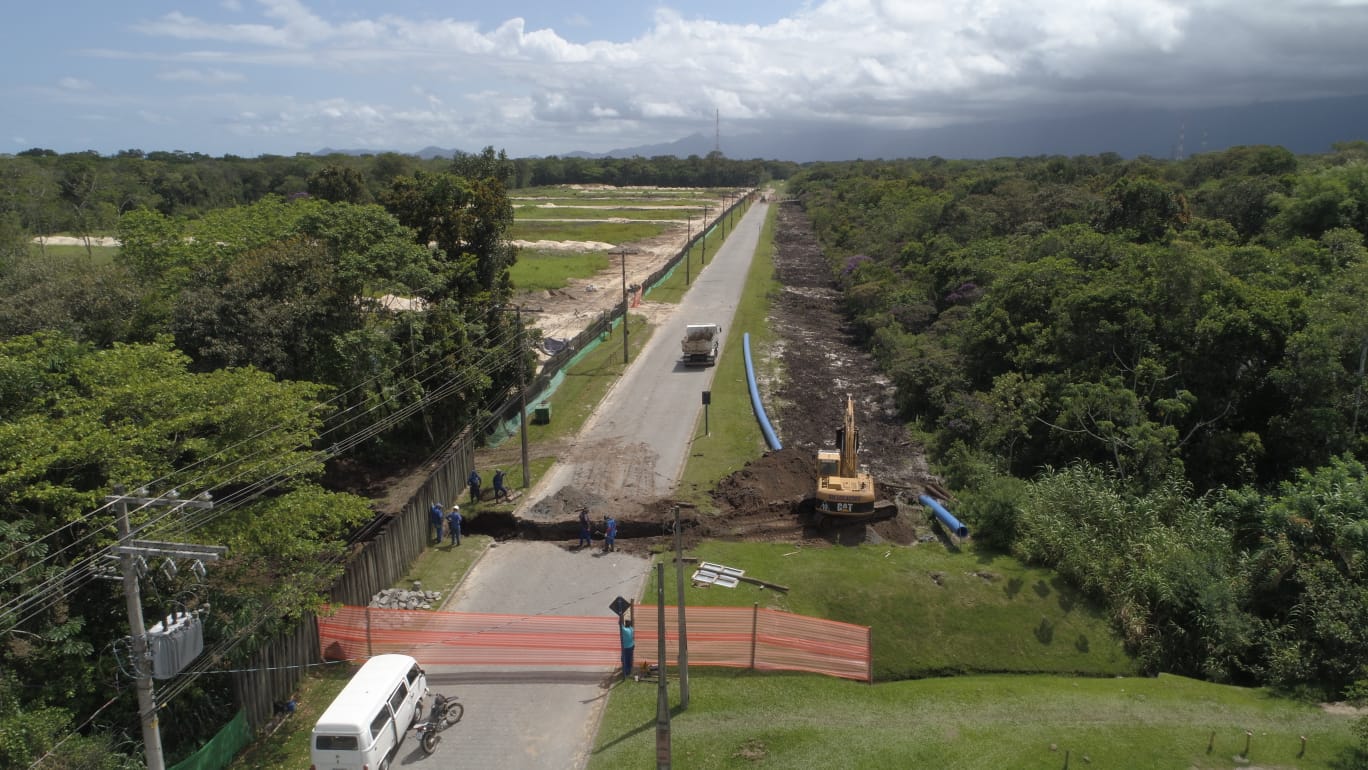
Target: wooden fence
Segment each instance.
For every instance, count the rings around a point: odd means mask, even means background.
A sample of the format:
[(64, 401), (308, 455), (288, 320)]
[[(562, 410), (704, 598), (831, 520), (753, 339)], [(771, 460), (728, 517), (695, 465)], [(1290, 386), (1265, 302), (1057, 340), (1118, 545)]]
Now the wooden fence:
[[(464, 490), (466, 477), (474, 464), (474, 441), (468, 430), (454, 441), (427, 479), (397, 514), (377, 517), (360, 534), (349, 555), (345, 572), (328, 592), (332, 603), (366, 605), (375, 593), (391, 586), (404, 575), (428, 543), (428, 510), (433, 502), (440, 502), (445, 506)], [(295, 628), (259, 648), (232, 678), (233, 692), (254, 732), (267, 724), (275, 713), (275, 704), (289, 699), (308, 667), (320, 663), (317, 618), (309, 614)]]

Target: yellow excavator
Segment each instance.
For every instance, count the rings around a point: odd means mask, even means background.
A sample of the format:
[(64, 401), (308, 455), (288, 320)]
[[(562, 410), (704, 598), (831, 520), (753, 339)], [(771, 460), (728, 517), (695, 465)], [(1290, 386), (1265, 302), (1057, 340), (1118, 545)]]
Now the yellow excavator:
[(819, 449), (817, 453), (817, 484), (815, 494), (815, 508), (819, 523), (835, 516), (840, 523), (866, 523), (892, 518), (898, 513), (895, 503), (878, 500), (874, 479), (870, 473), (859, 466), (858, 457), (859, 442), (856, 424), (853, 397), (848, 394), (844, 421), (836, 434), (837, 449)]

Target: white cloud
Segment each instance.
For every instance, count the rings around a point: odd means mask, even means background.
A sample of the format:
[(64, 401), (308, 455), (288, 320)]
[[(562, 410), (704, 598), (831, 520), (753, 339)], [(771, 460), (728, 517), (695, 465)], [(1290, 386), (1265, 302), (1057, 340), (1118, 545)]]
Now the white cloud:
[(159, 73), (155, 76), (160, 80), (212, 85), (246, 81), (244, 74), (214, 68), (206, 69), (183, 68)]
[(70, 76), (59, 78), (57, 82), (58, 87), (70, 91), (87, 91), (92, 89), (93, 85), (90, 81)]
[[(768, 24), (723, 24), (659, 7), (649, 28), (628, 42), (571, 42), (551, 28), (532, 28), (515, 16), (491, 28), (455, 18), (414, 18), (391, 14), (341, 19), (301, 0), (259, 0), (244, 23), (219, 23), (175, 11), (136, 27), (151, 37), (206, 46), (158, 55), (172, 67), (161, 78), (213, 84), (243, 80), (233, 67), (268, 65), (296, 81), (311, 72), (341, 74), (320, 93), (262, 95), (262, 101), (289, 102), (288, 110), (248, 109), (274, 118), (233, 122), (238, 132), (317, 132), (321, 141), (337, 135), (395, 146), (412, 133), (417, 143), (453, 144), (452, 134), (539, 152), (549, 140), (560, 146), (577, 135), (644, 142), (709, 127), (716, 109), (737, 126), (772, 122), (837, 121), (890, 127), (940, 125), (964, 120), (1054, 114), (1063, 109), (1145, 106), (1178, 107), (1362, 92), (1368, 79), (1368, 58), (1360, 50), (1368, 31), (1368, 0), (837, 0), (806, 3), (788, 16)], [(367, 94), (347, 81), (357, 72), (386, 90)], [(570, 16), (567, 27), (587, 23), (583, 16)]]

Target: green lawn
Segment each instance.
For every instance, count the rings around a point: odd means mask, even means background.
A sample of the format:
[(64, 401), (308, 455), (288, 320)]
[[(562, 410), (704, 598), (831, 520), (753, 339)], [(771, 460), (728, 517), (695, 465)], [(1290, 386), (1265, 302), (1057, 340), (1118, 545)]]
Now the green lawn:
[(544, 202), (515, 206), (515, 220), (522, 221), (569, 219), (587, 219), (602, 220), (612, 218), (638, 220), (677, 220), (682, 223), (689, 216), (700, 217), (701, 208), (680, 206), (676, 208), (641, 208), (627, 204), (610, 208), (599, 208), (612, 204), (608, 202), (593, 204), (588, 202), (560, 203), (553, 207), (546, 207)]
[(94, 265), (111, 264), (119, 252), (119, 246), (106, 246), (92, 245), (88, 253), (85, 245), (62, 245), (48, 244), (44, 246), (34, 243), (30, 247), (30, 255), (40, 257), (45, 255), (49, 257), (90, 259)]
[(555, 222), (515, 219), (509, 238), (515, 240), (593, 241), (617, 244), (627, 244), (656, 237), (675, 225), (636, 222), (626, 223), (614, 223), (594, 221), (586, 222)]
[(608, 268), (611, 263), (607, 252), (601, 251), (576, 252), (572, 251), (524, 248), (519, 250), (517, 260), (510, 270), (511, 281), (518, 291), (541, 291), (565, 287), (570, 280), (589, 278)]
[[(686, 603), (699, 605), (760, 606), (871, 627), (876, 681), (969, 672), (1008, 672), (1113, 676), (1139, 673), (1104, 614), (1048, 570), (1027, 567), (1013, 557), (973, 551), (950, 552), (938, 542), (913, 546), (804, 547), (783, 543), (749, 543), (706, 541), (688, 554), (704, 560), (746, 569), (746, 575), (790, 588), (786, 594), (744, 583), (734, 589), (686, 587)], [(675, 597), (673, 567), (667, 567), (666, 597)], [(654, 579), (644, 595), (655, 597)]]
[[(813, 675), (757, 675), (746, 672), (695, 670), (690, 677), (690, 708), (673, 712), (670, 735), (673, 765), (700, 770), (715, 768), (965, 768), (1126, 768), (1130, 770), (1185, 768), (1342, 768), (1350, 745), (1349, 718), (1273, 696), (1262, 690), (1216, 685), (1178, 677), (1089, 679), (1052, 676), (979, 675), (869, 685)], [(597, 736), (590, 764), (592, 769), (649, 767), (655, 758), (656, 687), (648, 683), (625, 683), (615, 687)], [(1252, 731), (1248, 761), (1238, 757), (1245, 747), (1245, 730)], [(677, 680), (669, 683), (672, 706), (678, 703)], [(1308, 738), (1306, 755), (1298, 757), (1303, 734)]]

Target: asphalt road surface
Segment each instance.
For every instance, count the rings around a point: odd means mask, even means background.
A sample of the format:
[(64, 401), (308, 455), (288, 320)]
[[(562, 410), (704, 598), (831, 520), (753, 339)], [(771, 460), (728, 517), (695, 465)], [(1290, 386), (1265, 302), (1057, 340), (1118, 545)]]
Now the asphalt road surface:
[[(673, 489), (690, 448), (701, 407), (701, 391), (711, 389), (714, 368), (686, 368), (678, 363), (685, 324), (719, 322), (727, 334), (769, 205), (757, 202), (739, 221), (696, 279), (676, 311), (661, 323), (646, 346), (582, 430), (574, 446), (531, 491), (518, 514), (524, 516), (541, 500), (570, 484), (609, 500), (639, 500), (665, 496)], [(458, 697), (466, 708), (464, 719), (446, 731), (434, 755), (425, 758), (411, 732), (395, 758), (395, 767), (445, 768), (458, 767), (506, 770), (573, 770), (587, 765), (612, 672), (599, 667), (501, 670), (455, 666), (432, 666), (428, 672), (432, 689)], [(608, 606), (616, 596), (639, 599), (650, 562), (624, 553), (603, 554), (596, 548), (577, 553), (557, 543), (512, 541), (492, 547), (472, 569), (445, 609), (456, 611), (540, 615), (611, 615)]]

